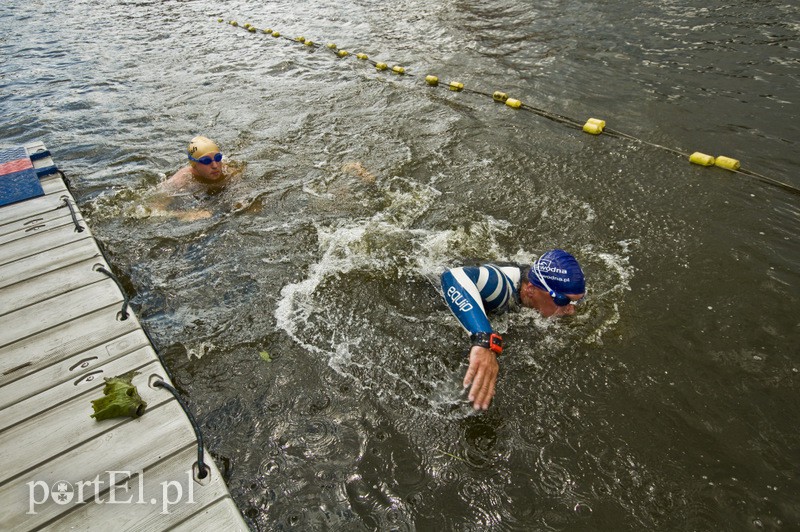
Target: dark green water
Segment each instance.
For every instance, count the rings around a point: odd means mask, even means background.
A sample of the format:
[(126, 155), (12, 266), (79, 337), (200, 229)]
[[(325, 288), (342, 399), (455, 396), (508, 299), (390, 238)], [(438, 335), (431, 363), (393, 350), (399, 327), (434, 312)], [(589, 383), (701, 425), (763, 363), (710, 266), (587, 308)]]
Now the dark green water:
[[(73, 181), (81, 207), (131, 293), (132, 301), (202, 426), (209, 450), (224, 470), (232, 495), (255, 530), (794, 530), (800, 528), (800, 410), (797, 399), (800, 382), (800, 196), (748, 176), (695, 166), (669, 151), (605, 135), (597, 137), (478, 95), (426, 87), (427, 73), (488, 93), (501, 89), (528, 104), (576, 119), (604, 118), (612, 128), (672, 149), (736, 157), (748, 169), (799, 188), (800, 8), (789, 2), (604, 1), (396, 2), (69, 2), (12, 1), (0, 6), (0, 76), (3, 146), (42, 140)], [(459, 396), (467, 339), (437, 294), (436, 277), (444, 268), (471, 259), (528, 261), (550, 247), (563, 247), (578, 256), (587, 274), (589, 296), (575, 319), (552, 322), (523, 311), (494, 321), (506, 338), (497, 397), (488, 413), (475, 415)], [(179, 168), (187, 141), (199, 132), (214, 137), (229, 159), (247, 163), (243, 182), (213, 197), (184, 199), (184, 205), (212, 208), (214, 217), (190, 223), (148, 215), (148, 197), (156, 183)], [(312, 39), (408, 68), (407, 77), (378, 72), (368, 64), (216, 22), (218, 17)], [(341, 169), (358, 161), (378, 178), (370, 185)]]

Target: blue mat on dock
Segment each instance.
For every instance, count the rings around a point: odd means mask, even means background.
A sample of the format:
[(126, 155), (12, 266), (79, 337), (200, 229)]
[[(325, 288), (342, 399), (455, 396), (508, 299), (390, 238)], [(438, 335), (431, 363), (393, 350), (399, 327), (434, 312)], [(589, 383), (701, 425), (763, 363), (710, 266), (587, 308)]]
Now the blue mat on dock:
[(39, 176), (32, 163), (24, 147), (0, 149), (0, 207), (44, 195), (42, 187), (39, 181)]

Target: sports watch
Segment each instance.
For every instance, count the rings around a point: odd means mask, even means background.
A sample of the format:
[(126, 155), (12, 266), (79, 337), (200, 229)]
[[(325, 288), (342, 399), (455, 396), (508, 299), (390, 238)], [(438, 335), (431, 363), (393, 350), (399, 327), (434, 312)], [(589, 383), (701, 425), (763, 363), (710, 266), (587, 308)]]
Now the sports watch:
[(473, 346), (478, 346), (490, 349), (492, 351), (498, 356), (502, 353), (503, 347), (503, 339), (499, 334), (495, 333), (478, 332), (470, 336), (471, 344)]

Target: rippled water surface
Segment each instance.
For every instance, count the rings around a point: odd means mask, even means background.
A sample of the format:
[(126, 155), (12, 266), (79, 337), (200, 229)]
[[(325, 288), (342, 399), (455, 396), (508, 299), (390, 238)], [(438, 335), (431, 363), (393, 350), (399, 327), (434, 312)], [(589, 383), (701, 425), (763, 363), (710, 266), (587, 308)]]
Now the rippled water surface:
[[(737, 157), (745, 169), (799, 188), (800, 8), (792, 2), (603, 1), (287, 2), (50, 2), (10, 0), (0, 6), (0, 76), (3, 146), (43, 140), (73, 182), (78, 200), (193, 411), (239, 507), (254, 529), (409, 530), (790, 530), (799, 528), (800, 318), (800, 195), (753, 176), (694, 166), (671, 150)], [(589, 296), (576, 318), (554, 322), (523, 311), (493, 321), (506, 338), (497, 397), (488, 413), (474, 414), (460, 394), (467, 341), (437, 292), (437, 275), (448, 266), (483, 260), (527, 262), (551, 246), (572, 250), (587, 271)], [(211, 208), (212, 218), (187, 223), (153, 214), (148, 205), (155, 185), (182, 165), (184, 145), (199, 132), (217, 139), (228, 159), (245, 165), (242, 181), (214, 196), (180, 198), (180, 208)], [(568, 124), (496, 103), (488, 96), (425, 86), (426, 73), (489, 94), (500, 89), (534, 107), (583, 123), (590, 116), (647, 143), (607, 135), (591, 136)], [(245, 23), (327, 43), (408, 69), (406, 77), (377, 71), (367, 62), (240, 28)], [(356, 163), (369, 171), (375, 182), (348, 170)]]

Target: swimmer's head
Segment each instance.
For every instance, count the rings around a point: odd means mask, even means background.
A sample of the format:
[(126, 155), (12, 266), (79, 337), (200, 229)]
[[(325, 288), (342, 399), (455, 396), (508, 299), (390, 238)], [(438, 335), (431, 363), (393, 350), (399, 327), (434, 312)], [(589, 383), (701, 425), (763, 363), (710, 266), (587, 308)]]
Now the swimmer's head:
[(545, 253), (532, 265), (528, 273), (528, 280), (535, 286), (548, 292), (558, 306), (568, 305), (572, 299), (566, 295), (580, 295), (585, 293), (585, 283), (584, 274), (577, 260), (569, 253), (559, 248)]
[(190, 161), (191, 173), (194, 178), (200, 182), (208, 184), (217, 183), (225, 179), (224, 167), (221, 162), (223, 157), (216, 143), (204, 136), (196, 136), (191, 140), (187, 149), (188, 157)]
[(198, 159), (205, 155), (220, 153), (219, 147), (210, 139), (204, 136), (195, 136), (190, 142), (187, 149), (188, 155), (190, 159)]

